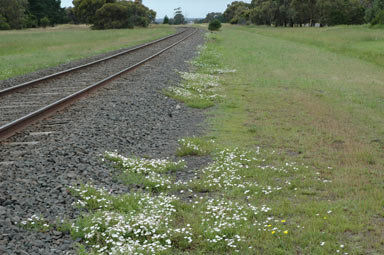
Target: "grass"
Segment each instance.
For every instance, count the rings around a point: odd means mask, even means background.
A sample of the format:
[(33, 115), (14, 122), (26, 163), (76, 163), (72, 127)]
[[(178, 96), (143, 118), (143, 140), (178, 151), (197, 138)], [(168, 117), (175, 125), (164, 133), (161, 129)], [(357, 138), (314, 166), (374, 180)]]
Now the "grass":
[(180, 146), (177, 150), (176, 152), (176, 156), (180, 157), (187, 156), (201, 156), (210, 155), (211, 153), (214, 149), (214, 140), (208, 140), (205, 138), (192, 137), (190, 138), (183, 138), (178, 140)]
[(184, 72), (179, 72), (182, 79), (181, 84), (177, 87), (169, 87), (163, 90), (163, 93), (167, 96), (184, 103), (188, 106), (193, 108), (204, 109), (209, 108), (215, 105), (215, 102), (219, 102), (222, 97), (219, 93), (220, 79), (220, 75), (228, 72), (232, 72), (236, 70), (228, 70), (220, 69), (218, 64), (212, 64), (218, 61), (214, 51), (210, 50), (202, 46), (199, 49), (199, 56), (190, 63), (195, 69), (194, 73)]
[[(384, 88), (383, 55), (384, 39), (382, 30), (373, 30), (363, 27), (341, 27), (318, 29), (311, 28), (295, 29), (256, 27), (225, 27), (208, 45), (217, 50), (222, 64), (238, 70), (235, 74), (228, 75), (224, 82), (226, 99), (212, 113), (212, 135), (216, 137), (219, 143), (251, 149), (259, 146), (266, 150), (277, 152), (273, 162), (296, 161), (304, 163), (313, 169), (304, 180), (294, 178), (295, 185), (301, 188), (279, 194), (270, 201), (270, 207), (278, 209), (278, 214), (290, 216), (292, 220), (305, 227), (284, 243), (286, 253), (329, 254), (319, 246), (321, 237), (328, 239), (325, 244), (336, 247), (336, 241), (349, 247), (351, 254), (382, 254), (384, 250), (383, 238), (384, 216), (383, 170), (384, 162), (383, 144), (384, 105), (383, 96)], [(277, 244), (274, 240), (263, 244), (262, 250), (267, 254), (273, 254), (273, 249)], [(319, 215), (332, 210), (331, 216), (324, 222)], [(318, 178), (308, 178), (314, 174), (323, 180), (332, 182), (319, 183)]]
[(130, 47), (165, 36), (174, 32), (174, 29), (169, 26), (152, 26), (148, 28), (137, 28), (129, 30), (125, 29), (97, 31), (83, 25), (63, 25), (52, 28), (42, 29), (33, 29), (14, 31), (0, 31), (0, 80), (9, 78), (52, 66), (56, 66), (71, 61), (121, 48)]
[(173, 162), (166, 159), (161, 160), (140, 158), (129, 158), (121, 156), (114, 152), (107, 152), (106, 155), (106, 159), (114, 163), (114, 167), (121, 170), (120, 179), (128, 185), (134, 186), (156, 192), (170, 190), (174, 181), (171, 176), (167, 176), (161, 175), (165, 173), (170, 173), (182, 170), (185, 166), (183, 159), (177, 162)]
[(292, 28), (288, 29), (282, 28), (277, 28), (271, 29), (267, 27), (253, 27), (251, 32), (295, 42), (297, 42), (325, 49), (329, 51), (365, 60), (384, 67), (384, 48), (383, 44), (384, 40), (384, 29), (370, 29), (366, 26), (337, 26), (318, 29), (308, 28)]

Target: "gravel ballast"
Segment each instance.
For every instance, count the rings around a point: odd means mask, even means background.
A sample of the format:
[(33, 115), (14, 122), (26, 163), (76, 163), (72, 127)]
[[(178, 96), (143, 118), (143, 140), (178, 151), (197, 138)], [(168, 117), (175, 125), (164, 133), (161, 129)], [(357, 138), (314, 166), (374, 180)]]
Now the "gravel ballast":
[[(53, 221), (57, 218), (73, 218), (80, 213), (71, 204), (75, 201), (68, 193), (67, 186), (90, 182), (118, 193), (129, 192), (129, 188), (121, 184), (116, 178), (116, 172), (101, 160), (101, 156), (106, 150), (111, 151), (117, 150), (121, 155), (159, 158), (172, 157), (178, 145), (177, 140), (182, 137), (197, 135), (203, 131), (200, 125), (204, 117), (202, 111), (186, 107), (178, 102), (163, 95), (161, 91), (168, 86), (176, 85), (180, 80), (177, 70), (188, 71), (187, 61), (196, 56), (196, 47), (204, 42), (204, 31), (200, 31), (194, 36), (141, 67), (119, 78), (100, 90), (48, 119), (33, 125), (0, 146), (0, 254), (64, 254), (75, 250), (74, 241), (66, 234), (56, 231), (44, 233), (25, 230), (14, 224), (35, 214)], [(180, 172), (177, 178), (184, 178)], [(190, 162), (195, 166), (200, 162)], [(191, 175), (190, 171), (186, 171), (185, 175)], [(40, 74), (46, 74), (45, 70)]]

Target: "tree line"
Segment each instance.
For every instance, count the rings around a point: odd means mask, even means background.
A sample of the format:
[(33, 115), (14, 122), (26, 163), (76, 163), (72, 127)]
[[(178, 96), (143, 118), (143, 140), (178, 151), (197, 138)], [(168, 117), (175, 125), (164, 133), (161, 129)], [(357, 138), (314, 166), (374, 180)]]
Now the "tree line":
[(146, 27), (155, 20), (156, 12), (143, 5), (141, 0), (130, 1), (128, 0), (73, 0), (74, 7), (64, 8), (61, 7), (61, 0), (0, 0), (0, 30), (17, 29), (52, 26), (65, 23), (82, 23), (91, 24), (93, 29), (128, 28), (132, 28), (136, 26)]
[(174, 9), (174, 17), (172, 18), (168, 18), (168, 17), (166, 14), (163, 20), (163, 24), (176, 25), (186, 24), (187, 22), (185, 18), (185, 17), (182, 12), (182, 8), (180, 7)]
[(67, 22), (66, 14), (64, 8), (61, 8), (61, 0), (0, 0), (0, 29), (4, 30), (9, 29), (18, 29), (34, 27), (53, 25)]
[(374, 24), (384, 24), (384, 0), (252, 0), (251, 4), (240, 1), (235, 1), (228, 5), (223, 15), (226, 21), (232, 24), (251, 24), (264, 25), (287, 26), (300, 26), (307, 25), (314, 26), (316, 23), (322, 25), (357, 24), (369, 23)]
[(125, 0), (73, 0), (74, 7), (73, 10), (73, 15), (82, 23), (91, 24), (94, 29), (130, 28), (137, 26), (146, 27), (156, 19), (156, 12), (143, 5), (142, 0), (129, 1)]

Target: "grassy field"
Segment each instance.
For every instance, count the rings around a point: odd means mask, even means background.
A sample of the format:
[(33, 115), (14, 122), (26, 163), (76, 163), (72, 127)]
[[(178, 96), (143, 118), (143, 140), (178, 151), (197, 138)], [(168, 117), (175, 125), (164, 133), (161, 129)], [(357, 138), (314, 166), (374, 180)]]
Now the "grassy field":
[(336, 27), (332, 27), (319, 29), (307, 28), (290, 28), (292, 29), (277, 28), (271, 29), (267, 27), (259, 27), (253, 31), (263, 35), (270, 36), (304, 44), (310, 45), (328, 50), (337, 53), (365, 60), (384, 67), (384, 29), (370, 29), (365, 26), (338, 26)]
[[(181, 85), (163, 90), (165, 94), (196, 108), (211, 107), (208, 113), (208, 134), (204, 137), (190, 137), (179, 140), (180, 147), (175, 153), (181, 161), (175, 161), (120, 156), (117, 152), (106, 153), (105, 160), (114, 166), (119, 179), (140, 189), (131, 194), (113, 195), (104, 189), (86, 185), (70, 188), (73, 195), (79, 199), (77, 205), (86, 209), (81, 217), (51, 227), (60, 230), (70, 232), (73, 238), (81, 241), (79, 254), (125, 254), (132, 250), (148, 254), (345, 254), (384, 254), (384, 84), (383, 59), (376, 57), (384, 43), (381, 30), (372, 30), (362, 27), (308, 28), (287, 29), (258, 27), (225, 26), (220, 32), (207, 35), (207, 44), (199, 49), (201, 55), (191, 62), (193, 73), (179, 73), (183, 79)], [(175, 181), (174, 173), (185, 168), (182, 156), (199, 156), (212, 155), (213, 162), (196, 172), (196, 177), (188, 181)], [(51, 226), (42, 219), (32, 217), (21, 223), (28, 228), (49, 231)], [(377, 39), (374, 44), (363, 40), (368, 35)]]
[[(283, 162), (287, 160), (301, 162), (311, 167), (307, 178), (293, 177), (297, 182), (296, 190), (287, 190), (273, 197), (269, 203), (294, 224), (299, 224), (306, 228), (296, 230), (286, 241), (287, 253), (316, 254), (334, 254), (338, 242), (349, 248), (349, 254), (384, 254), (384, 130), (384, 76), (383, 67), (384, 31), (358, 27), (341, 27), (317, 29), (312, 28), (282, 29), (258, 27), (225, 27), (208, 45), (216, 50), (223, 65), (239, 71), (225, 78), (225, 90), (226, 100), (213, 110), (212, 133), (222, 143), (251, 149), (259, 146), (265, 150), (277, 152), (274, 160)], [(266, 253), (272, 254), (277, 242), (263, 242)]]
[(4, 79), (49, 67), (54, 66), (74, 60), (121, 48), (133, 46), (165, 36), (174, 32), (175, 30), (169, 26), (153, 26), (148, 29), (138, 28), (131, 30), (124, 29), (118, 30), (107, 30), (103, 31), (97, 30), (92, 30), (88, 27), (83, 25), (79, 26), (71, 25), (63, 25), (52, 28), (42, 29), (32, 29), (16, 31), (0, 31), (0, 80)]

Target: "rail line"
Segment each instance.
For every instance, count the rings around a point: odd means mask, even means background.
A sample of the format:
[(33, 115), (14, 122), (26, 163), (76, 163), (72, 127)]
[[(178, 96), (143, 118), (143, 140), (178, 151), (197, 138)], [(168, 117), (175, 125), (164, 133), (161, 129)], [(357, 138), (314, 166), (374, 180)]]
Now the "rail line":
[[(0, 98), (4, 98), (29, 90), (36, 89), (40, 84), (51, 85), (46, 83), (49, 81), (60, 80), (61, 76), (68, 75), (82, 69), (88, 68), (97, 64), (104, 64), (108, 61), (153, 45), (166, 42), (172, 38), (176, 38), (178, 40), (168, 45), (167, 45), (154, 53), (130, 65), (129, 66), (100, 79), (79, 89), (67, 96), (63, 96), (59, 99), (46, 104), (46, 105), (13, 120), (9, 121), (7, 120), (5, 124), (1, 123), (2, 119), (0, 118), (0, 142), (13, 135), (30, 125), (38, 121), (48, 117), (60, 110), (66, 107), (93, 91), (97, 89), (123, 74), (128, 72), (156, 57), (184, 41), (196, 33), (198, 29), (186, 29), (186, 30), (130, 49), (124, 51), (86, 64), (75, 67), (40, 78), (1, 90), (0, 91)], [(0, 112), (3, 112), (4, 118), (7, 118), (6, 114), (3, 110), (8, 108), (12, 109), (12, 106), (6, 105), (2, 107), (0, 103)], [(33, 94), (33, 90), (32, 93), (24, 93), (24, 96), (34, 97), (35, 96), (43, 95), (44, 93)], [(62, 94), (49, 92), (44, 94), (48, 96), (52, 94)], [(27, 104), (23, 107), (28, 109), (28, 102), (23, 102)], [(177, 36), (183, 36), (179, 40)], [(58, 90), (62, 88), (54, 88)]]

